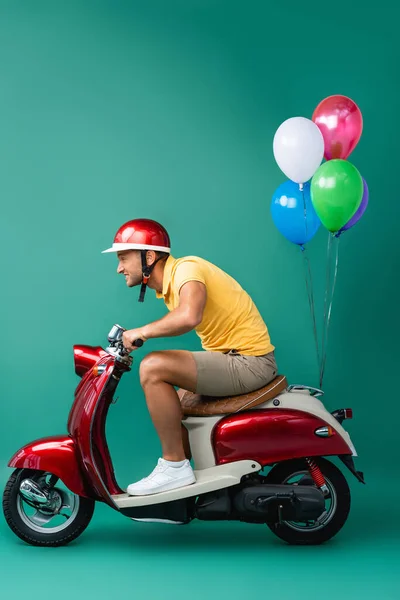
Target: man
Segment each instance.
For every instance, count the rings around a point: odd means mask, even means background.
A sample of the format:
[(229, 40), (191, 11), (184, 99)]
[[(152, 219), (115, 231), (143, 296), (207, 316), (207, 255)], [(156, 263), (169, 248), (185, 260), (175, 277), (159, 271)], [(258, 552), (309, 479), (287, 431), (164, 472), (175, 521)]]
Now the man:
[(128, 351), (136, 350), (135, 340), (141, 339), (145, 342), (153, 338), (178, 336), (195, 329), (201, 341), (203, 352), (173, 351), (150, 352), (142, 361), (140, 367), (140, 380), (151, 417), (161, 442), (162, 456), (153, 472), (147, 477), (127, 487), (129, 495), (143, 495), (152, 494), (192, 484), (196, 479), (185, 450), (186, 440), (182, 436), (181, 412), (180, 399), (186, 390), (208, 396), (228, 396), (245, 394), (265, 386), (276, 376), (277, 368), (268, 330), (252, 299), (233, 278), (213, 264), (199, 257), (191, 256), (175, 259), (171, 254), (169, 234), (159, 223), (148, 219), (136, 219), (123, 224), (116, 234), (112, 248), (103, 252), (116, 252), (118, 259), (117, 273), (124, 276), (128, 287), (141, 286), (139, 301), (143, 302), (147, 286), (155, 290), (157, 298), (162, 298), (170, 312), (161, 319), (138, 328), (124, 331), (123, 342)]

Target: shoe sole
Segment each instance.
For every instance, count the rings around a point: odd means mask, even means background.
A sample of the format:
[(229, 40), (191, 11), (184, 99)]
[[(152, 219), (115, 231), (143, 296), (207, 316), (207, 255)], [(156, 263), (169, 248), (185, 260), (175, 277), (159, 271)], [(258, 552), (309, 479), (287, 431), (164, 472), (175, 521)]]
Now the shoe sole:
[(129, 485), (127, 489), (127, 494), (131, 496), (137, 496), (152, 495), (166, 491), (178, 489), (182, 487), (185, 487), (192, 484), (196, 482), (196, 478), (190, 478), (190, 480), (187, 479), (177, 482), (177, 485), (169, 484), (165, 484), (152, 491), (144, 492), (137, 491), (131, 492), (129, 490)]

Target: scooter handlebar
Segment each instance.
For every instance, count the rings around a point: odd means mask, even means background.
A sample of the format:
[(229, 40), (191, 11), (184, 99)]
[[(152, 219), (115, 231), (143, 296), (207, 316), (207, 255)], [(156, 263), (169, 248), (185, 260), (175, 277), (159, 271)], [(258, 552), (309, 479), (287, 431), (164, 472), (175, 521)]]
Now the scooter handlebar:
[[(126, 350), (123, 344), (122, 339), (123, 333), (126, 329), (117, 324), (115, 324), (108, 335), (108, 339), (111, 345), (115, 347), (121, 356), (127, 356), (130, 352)], [(142, 347), (145, 341), (139, 338), (133, 341), (131, 344), (137, 348)]]
[[(131, 353), (123, 346), (122, 342), (123, 341), (119, 342), (119, 350), (120, 354), (125, 355), (127, 355)], [(137, 339), (132, 342), (132, 345), (138, 348), (142, 346), (143, 346), (144, 342), (142, 339)]]

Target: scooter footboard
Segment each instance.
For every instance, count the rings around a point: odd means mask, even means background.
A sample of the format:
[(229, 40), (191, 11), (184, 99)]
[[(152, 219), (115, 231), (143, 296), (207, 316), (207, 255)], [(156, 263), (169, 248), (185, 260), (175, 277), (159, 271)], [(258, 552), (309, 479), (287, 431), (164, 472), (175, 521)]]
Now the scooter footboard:
[(16, 452), (7, 465), (13, 468), (22, 468), (38, 470), (49, 472), (59, 477), (63, 482), (73, 493), (86, 497), (92, 497), (87, 487), (77, 460), (75, 445), (73, 439), (68, 436), (53, 436), (51, 437), (41, 438), (26, 445)]

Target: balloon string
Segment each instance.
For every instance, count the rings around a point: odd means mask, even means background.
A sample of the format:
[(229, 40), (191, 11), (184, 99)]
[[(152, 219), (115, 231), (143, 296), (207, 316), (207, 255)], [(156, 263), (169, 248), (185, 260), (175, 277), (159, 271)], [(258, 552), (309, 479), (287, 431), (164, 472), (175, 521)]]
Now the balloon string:
[(306, 204), (305, 199), (304, 188), (301, 184), (300, 189), (302, 194), (303, 204), (304, 219), (305, 225), (305, 242), (309, 241), (308, 240), (308, 230), (307, 217)]
[[(301, 248), (304, 260), (305, 276), (306, 287), (308, 299), (312, 321), (315, 344), (316, 348), (317, 364), (320, 365), (320, 354), (315, 310), (315, 306), (313, 288), (312, 272), (309, 258), (305, 251), (306, 250), (304, 244), (302, 244)], [(302, 195), (305, 230), (305, 244), (308, 240), (308, 233), (307, 210), (303, 183), (299, 185)]]
[[(330, 270), (331, 248), (331, 236), (329, 232), (328, 233), (327, 255), (326, 270), (326, 279), (324, 301), (324, 309), (322, 331), (322, 337), (321, 348), (322, 358), (323, 359), (325, 347), (325, 337), (326, 321), (327, 313), (328, 299), (330, 284)], [(320, 365), (319, 363), (320, 373), (320, 379), (319, 384), (321, 388), (322, 382), (321, 378), (322, 368), (322, 359)]]
[[(333, 238), (336, 240), (335, 247), (335, 263), (332, 287), (330, 291), (331, 275), (332, 236), (329, 233), (328, 241), (327, 274), (327, 279), (325, 293), (324, 318), (322, 344), (322, 354), (320, 366), (320, 380), (319, 384), (322, 389), (323, 380), (325, 371), (327, 351), (328, 336), (330, 324), (333, 299), (335, 290), (337, 277), (339, 256), (339, 237)], [(329, 305), (328, 304), (328, 297), (330, 294)]]
[(317, 328), (315, 313), (315, 307), (313, 289), (313, 285), (311, 268), (309, 259), (305, 251), (304, 245), (301, 249), (302, 249), (304, 259), (305, 275), (306, 288), (312, 321), (313, 325), (313, 329), (316, 348), (317, 357), (318, 365), (320, 365), (320, 355), (318, 339)]

